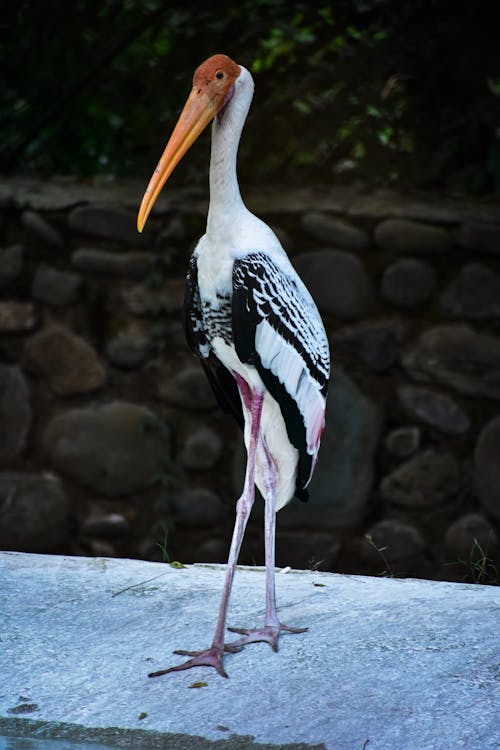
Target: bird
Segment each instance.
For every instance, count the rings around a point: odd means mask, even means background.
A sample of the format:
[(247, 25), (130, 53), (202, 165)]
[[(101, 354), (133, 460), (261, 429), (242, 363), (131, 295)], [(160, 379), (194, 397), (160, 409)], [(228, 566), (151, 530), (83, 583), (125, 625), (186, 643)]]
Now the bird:
[[(163, 186), (183, 156), (205, 128), (212, 122), (209, 179), (209, 204), (205, 234), (198, 241), (188, 265), (183, 313), (185, 334), (189, 348), (198, 357), (221, 408), (235, 417), (243, 432), (247, 455), (244, 486), (236, 505), (236, 516), (215, 632), (211, 645), (200, 651), (177, 650), (173, 653), (189, 657), (184, 663), (150, 673), (154, 677), (199, 666), (210, 666), (225, 678), (224, 654), (238, 652), (252, 642), (266, 642), (277, 652), (279, 636), (282, 632), (301, 633), (308, 629), (285, 625), (278, 617), (275, 592), (275, 543), (276, 513), (295, 497), (306, 501), (325, 423), (326, 399), (330, 373), (329, 345), (323, 322), (311, 294), (300, 279), (274, 231), (247, 208), (241, 196), (237, 175), (237, 151), (254, 92), (254, 83), (250, 71), (226, 55), (216, 53), (195, 69), (192, 89), (143, 196), (136, 221), (140, 233)], [(262, 628), (227, 628), (241, 637), (230, 643), (225, 642), (226, 616), (240, 548), (257, 487), (264, 499), (265, 585), (265, 618)]]

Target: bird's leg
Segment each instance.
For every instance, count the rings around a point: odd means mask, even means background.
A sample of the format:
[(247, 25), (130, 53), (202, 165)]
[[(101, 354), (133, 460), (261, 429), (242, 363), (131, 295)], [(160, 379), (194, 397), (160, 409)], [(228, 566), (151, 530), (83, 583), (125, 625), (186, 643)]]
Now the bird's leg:
[(242, 650), (242, 644), (224, 644), (224, 636), (226, 617), (235, 570), (248, 518), (254, 502), (255, 492), (255, 468), (256, 454), (259, 437), (263, 395), (262, 391), (254, 390), (251, 395), (250, 411), (251, 415), (251, 426), (246, 471), (243, 492), (237, 503), (237, 513), (230, 550), (222, 596), (216, 628), (211, 647), (201, 651), (193, 651), (177, 650), (173, 653), (192, 657), (188, 661), (168, 669), (151, 673), (149, 676), (159, 676), (169, 672), (185, 670), (195, 666), (213, 666), (221, 676), (228, 677), (223, 667), (223, 658), (224, 652), (236, 652)]
[(307, 632), (308, 628), (293, 628), (280, 622), (277, 613), (275, 587), (275, 540), (276, 518), (276, 495), (278, 476), (276, 465), (266, 445), (262, 441), (261, 445), (265, 453), (266, 461), (266, 469), (264, 478), (266, 491), (265, 504), (265, 560), (266, 582), (266, 611), (264, 627), (256, 629), (228, 628), (233, 632), (239, 633), (242, 637), (231, 645), (240, 647), (250, 643), (263, 641), (269, 643), (274, 651), (278, 651), (278, 640), (280, 632), (285, 631), (293, 633)]

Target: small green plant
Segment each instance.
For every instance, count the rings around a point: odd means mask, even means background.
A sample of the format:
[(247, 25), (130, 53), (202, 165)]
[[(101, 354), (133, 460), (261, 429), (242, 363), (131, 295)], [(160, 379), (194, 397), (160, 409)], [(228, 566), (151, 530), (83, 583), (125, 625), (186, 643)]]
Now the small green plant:
[(163, 530), (163, 539), (156, 543), (161, 552), (162, 558), (162, 562), (166, 563), (170, 563), (170, 559), (168, 549), (168, 528), (165, 527)]
[(488, 549), (484, 550), (477, 538), (474, 538), (468, 560), (459, 559), (458, 562), (466, 568), (467, 572), (463, 578), (469, 580), (474, 584), (493, 585), (499, 585), (499, 571), (494, 561), (488, 554)]
[(186, 567), (183, 563), (177, 560), (171, 561), (168, 549), (168, 535), (169, 531), (167, 527), (163, 527), (163, 538), (157, 544), (161, 552), (162, 558), (162, 562), (167, 563), (171, 567), (177, 569), (181, 569)]
[(387, 551), (388, 547), (378, 547), (369, 534), (366, 534), (365, 537), (368, 542), (376, 551), (380, 556), (385, 566), (385, 568), (379, 575), (383, 577), (388, 577), (395, 578), (395, 573), (391, 567), (384, 553)]
[(326, 561), (322, 560), (317, 560), (314, 556), (309, 559), (308, 564), (309, 570), (314, 571), (318, 570), (321, 565)]

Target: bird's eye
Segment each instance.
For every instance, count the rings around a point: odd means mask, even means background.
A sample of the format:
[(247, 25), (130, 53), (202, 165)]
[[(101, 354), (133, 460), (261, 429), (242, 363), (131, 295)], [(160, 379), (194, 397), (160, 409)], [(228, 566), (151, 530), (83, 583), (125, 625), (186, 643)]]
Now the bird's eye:
[(218, 71), (216, 74), (216, 78), (220, 80), (221, 79), (224, 77), (224, 73), (222, 71)]

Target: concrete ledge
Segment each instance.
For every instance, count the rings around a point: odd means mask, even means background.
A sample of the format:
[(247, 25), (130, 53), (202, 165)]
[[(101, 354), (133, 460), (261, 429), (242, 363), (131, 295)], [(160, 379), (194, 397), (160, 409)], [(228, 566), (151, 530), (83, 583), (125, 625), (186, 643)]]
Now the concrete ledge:
[[(195, 749), (324, 748), (328, 750), (486, 750), (500, 746), (499, 588), (423, 581), (385, 579), (294, 571), (276, 576), (278, 600), (284, 622), (311, 628), (307, 634), (283, 636), (277, 655), (265, 644), (253, 644), (239, 654), (227, 655), (225, 665), (231, 679), (225, 680), (205, 667), (148, 680), (147, 672), (178, 663), (172, 649), (205, 647), (211, 640), (223, 578), (223, 566), (197, 565), (177, 570), (167, 565), (131, 560), (70, 558), (0, 552), (0, 734), (62, 737), (136, 748)], [(263, 615), (264, 574), (261, 568), (238, 569), (228, 624), (241, 626), (259, 624)]]

